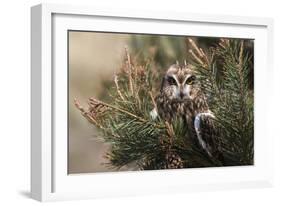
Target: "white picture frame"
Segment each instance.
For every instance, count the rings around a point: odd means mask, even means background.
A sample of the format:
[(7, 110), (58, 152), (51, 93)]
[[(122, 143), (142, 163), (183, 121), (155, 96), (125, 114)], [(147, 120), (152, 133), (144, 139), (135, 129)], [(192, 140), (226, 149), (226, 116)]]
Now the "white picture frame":
[[(147, 11), (117, 10), (110, 8), (97, 8), (49, 4), (41, 4), (31, 8), (31, 48), (32, 52), (31, 67), (31, 75), (32, 79), (31, 90), (32, 97), (31, 102), (32, 113), (31, 118), (32, 125), (31, 132), (31, 198), (41, 201), (76, 199), (142, 194), (199, 191), (218, 189), (230, 189), (254, 187), (268, 187), (273, 185), (273, 143), (274, 133), (270, 131), (269, 115), (266, 110), (271, 106), (270, 96), (265, 100), (262, 95), (271, 90), (272, 86), (270, 79), (273, 74), (273, 31), (273, 20), (268, 18), (242, 17), (180, 13), (172, 12), (166, 13)], [(146, 33), (169, 34), (255, 38), (255, 162), (254, 166), (212, 168), (137, 172), (104, 173), (77, 175), (67, 175), (67, 136), (65, 119), (67, 114), (65, 102), (67, 85), (66, 65), (67, 61), (66, 49), (67, 45), (66, 33), (68, 29), (103, 31)], [(263, 88), (262, 82), (267, 82), (267, 88)]]

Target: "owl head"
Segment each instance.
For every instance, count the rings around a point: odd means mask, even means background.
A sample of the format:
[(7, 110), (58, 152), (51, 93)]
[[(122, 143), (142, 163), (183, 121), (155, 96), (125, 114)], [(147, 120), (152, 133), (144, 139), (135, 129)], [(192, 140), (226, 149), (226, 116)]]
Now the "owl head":
[(198, 86), (195, 74), (191, 66), (185, 66), (181, 67), (181, 66), (175, 64), (170, 66), (165, 75), (163, 78), (161, 86), (161, 93), (170, 100), (173, 101), (177, 102), (181, 102), (193, 99), (193, 97), (197, 90)]

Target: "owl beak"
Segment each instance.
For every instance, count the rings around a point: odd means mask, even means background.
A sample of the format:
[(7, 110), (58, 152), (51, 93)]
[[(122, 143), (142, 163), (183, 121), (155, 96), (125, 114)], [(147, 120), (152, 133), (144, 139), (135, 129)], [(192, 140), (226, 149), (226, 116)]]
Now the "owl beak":
[(182, 92), (180, 92), (180, 98), (183, 99), (184, 95), (184, 93)]

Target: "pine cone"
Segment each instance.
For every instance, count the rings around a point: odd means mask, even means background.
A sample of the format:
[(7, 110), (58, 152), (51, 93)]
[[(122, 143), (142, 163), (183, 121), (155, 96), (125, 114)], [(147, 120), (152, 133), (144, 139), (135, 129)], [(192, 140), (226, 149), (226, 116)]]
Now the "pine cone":
[(161, 158), (163, 159), (146, 160), (142, 163), (141, 168), (144, 170), (149, 170), (166, 169), (175, 169), (184, 168), (184, 164), (182, 159), (181, 158), (177, 153), (173, 152), (170, 152), (166, 154), (167, 155)]
[(166, 156), (167, 165), (167, 169), (176, 169), (183, 168), (184, 166), (183, 162), (180, 156), (176, 153), (168, 153)]

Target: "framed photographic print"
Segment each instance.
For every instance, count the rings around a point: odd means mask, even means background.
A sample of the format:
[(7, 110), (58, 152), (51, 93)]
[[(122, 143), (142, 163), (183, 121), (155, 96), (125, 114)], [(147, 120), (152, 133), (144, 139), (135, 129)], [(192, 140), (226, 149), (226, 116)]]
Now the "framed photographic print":
[(33, 198), (42, 201), (172, 192), (181, 192), (250, 187), (264, 187), (272, 185), (272, 135), (267, 110), (271, 103), (264, 95), (270, 96), (272, 68), (272, 19), (263, 18), (198, 15), (185, 13), (165, 13), (141, 11), (132, 11), (46, 4), (31, 7), (32, 67), (32, 110), (31, 193)]

